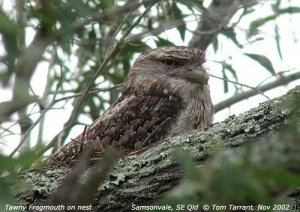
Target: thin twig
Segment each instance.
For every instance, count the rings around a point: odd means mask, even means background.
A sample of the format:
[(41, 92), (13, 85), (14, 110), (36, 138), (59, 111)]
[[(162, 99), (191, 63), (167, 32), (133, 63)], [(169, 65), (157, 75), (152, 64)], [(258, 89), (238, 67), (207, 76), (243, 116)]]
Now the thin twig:
[[(14, 150), (14, 151), (8, 156), (13, 157), (15, 153), (19, 151), (20, 148), (26, 140), (30, 134), (30, 133), (34, 128), (40, 121), (48, 111), (49, 110), (52, 108), (55, 103), (55, 98), (56, 100), (57, 93), (54, 93), (51, 103), (42, 111), (40, 116), (39, 117), (30, 127), (26, 132), (23, 137), (19, 144), (18, 145)], [(58, 91), (61, 86), (63, 80), (62, 71), (61, 69), (61, 74), (60, 78), (56, 87), (56, 91)]]
[[(109, 88), (100, 89), (94, 90), (89, 92), (88, 95), (95, 94), (95, 93), (104, 92), (120, 88), (120, 86), (121, 88), (123, 84), (118, 84)], [(81, 97), (81, 96), (85, 95), (84, 91), (83, 93), (79, 93), (72, 95), (60, 98), (55, 100), (55, 103), (57, 103), (61, 101), (73, 98)]]
[(284, 73), (287, 73), (291, 71), (292, 70), (288, 70), (286, 71), (281, 71), (275, 74), (276, 75), (270, 75), (272, 76), (268, 77), (259, 83), (256, 87), (257, 88), (261, 86), (263, 84), (265, 84), (263, 83), (270, 79), (274, 77), (279, 77), (277, 76), (281, 77)]
[(245, 87), (249, 88), (255, 91), (265, 97), (269, 100), (271, 99), (263, 93), (263, 92), (258, 89), (259, 88), (254, 87), (241, 83), (234, 81), (228, 80), (230, 79), (225, 79), (221, 77), (216, 76), (211, 74), (209, 74), (211, 77), (223, 80), (224, 81), (239, 85)]
[(253, 89), (243, 92), (235, 94), (234, 96), (214, 105), (215, 112), (221, 111), (221, 110), (226, 108), (238, 102), (251, 97), (257, 95), (257, 91), (256, 90), (263, 92), (273, 89), (280, 86), (288, 84), (290, 82), (300, 79), (300, 72), (296, 72), (296, 73), (288, 75), (289, 76), (283, 76), (276, 80), (267, 84), (263, 85), (260, 86), (253, 90)]

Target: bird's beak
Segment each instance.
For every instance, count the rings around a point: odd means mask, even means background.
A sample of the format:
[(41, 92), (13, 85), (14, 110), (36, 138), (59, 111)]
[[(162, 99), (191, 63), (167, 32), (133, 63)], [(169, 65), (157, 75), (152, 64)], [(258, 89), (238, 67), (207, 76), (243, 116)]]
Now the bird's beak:
[(185, 71), (180, 74), (180, 77), (188, 81), (195, 83), (197, 83), (205, 85), (208, 83), (208, 78), (209, 78), (207, 74), (208, 73), (202, 72), (197, 72), (189, 71)]

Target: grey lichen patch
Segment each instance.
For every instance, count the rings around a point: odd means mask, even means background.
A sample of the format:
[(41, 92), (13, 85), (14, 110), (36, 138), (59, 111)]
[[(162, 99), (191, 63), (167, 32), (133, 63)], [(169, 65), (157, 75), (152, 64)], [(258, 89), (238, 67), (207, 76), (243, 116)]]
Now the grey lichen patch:
[[(172, 139), (165, 140), (168, 142), (173, 146), (181, 145), (185, 143), (190, 143), (191, 139), (194, 136), (192, 135), (182, 135), (184, 136), (180, 136), (172, 137)], [(193, 133), (192, 131), (191, 133)]]
[(28, 183), (28, 188), (30, 189), (30, 193), (27, 192), (29, 191), (22, 191), (17, 195), (19, 196), (23, 196), (23, 194), (27, 193), (27, 196), (31, 196), (30, 195), (34, 196), (39, 195), (37, 196), (47, 197), (51, 195), (58, 187), (66, 176), (66, 173), (70, 172), (69, 171), (69, 169), (61, 168), (55, 168), (57, 169), (41, 170), (32, 170), (24, 172), (23, 172), (21, 176), (23, 180), (27, 183)]
[[(119, 185), (125, 181), (131, 183), (132, 185), (138, 180), (153, 174), (153, 173), (158, 172), (174, 163), (170, 157), (170, 150), (166, 151), (167, 147), (164, 145), (168, 145), (165, 143), (160, 143), (158, 148), (159, 150), (155, 149), (161, 153), (157, 154), (153, 154), (152, 150), (150, 148), (144, 152), (137, 155), (127, 157), (117, 162), (108, 180), (101, 186), (100, 190), (107, 190), (114, 189), (115, 185)], [(124, 174), (121, 176), (118, 174), (120, 173)], [(112, 178), (113, 175), (116, 178)], [(132, 180), (134, 177), (135, 181)]]
[[(207, 158), (211, 151), (210, 146), (206, 143), (210, 141), (209, 138), (214, 136), (211, 134), (205, 135), (199, 137), (199, 132), (194, 132), (189, 135), (183, 137), (171, 138), (168, 140), (159, 144), (153, 149), (149, 149), (139, 154), (135, 155), (131, 155), (119, 160), (115, 165), (113, 170), (106, 181), (102, 185), (98, 190), (114, 190), (120, 185), (124, 183), (134, 185), (141, 179), (160, 172), (166, 168), (174, 166), (176, 162), (173, 157), (171, 145), (172, 147), (179, 146), (189, 151), (197, 160), (201, 160)], [(160, 177), (167, 181), (168, 176), (163, 177)], [(153, 151), (159, 152), (157, 154), (153, 154)], [(144, 190), (146, 185), (142, 185)], [(181, 139), (184, 138), (184, 143)], [(175, 142), (169, 142), (174, 140)], [(176, 142), (177, 138), (178, 142)]]
[(255, 120), (248, 120), (250, 121), (246, 124), (244, 129), (243, 129), (245, 133), (254, 133), (255, 131), (255, 126), (254, 128), (255, 123)]
[(114, 170), (109, 176), (107, 180), (102, 183), (99, 188), (98, 190), (110, 190), (114, 189), (119, 185), (126, 181), (127, 181), (128, 177), (129, 179), (130, 174), (126, 172), (122, 172), (121, 170), (117, 171)]
[[(123, 173), (112, 173), (110, 176), (110, 182), (115, 185), (119, 185), (121, 183), (125, 181), (126, 177), (127, 176)], [(112, 179), (112, 175), (113, 177), (116, 179)]]
[(148, 165), (149, 165), (149, 161), (144, 159), (137, 161), (136, 159), (133, 163), (133, 169), (134, 171), (139, 170), (139, 169), (144, 167)]
[(234, 141), (234, 145), (243, 143), (243, 138), (256, 137), (277, 127), (282, 123), (282, 121), (286, 116), (278, 106), (278, 102), (277, 104), (276, 101), (266, 101), (268, 102), (261, 103), (259, 107), (251, 110), (233, 119), (227, 120), (222, 133), (222, 137), (225, 141), (229, 142)]
[(258, 132), (262, 130), (260, 125), (259, 124), (255, 124), (254, 126), (255, 130), (255, 132)]
[[(283, 140), (282, 136), (286, 137), (285, 133), (281, 134), (277, 134), (267, 135), (266, 137), (262, 137), (258, 139), (259, 145), (255, 145), (251, 144), (247, 145), (246, 148), (233, 148), (227, 149), (220, 154), (214, 159), (219, 166), (224, 167), (224, 163), (230, 164), (245, 163), (245, 160), (247, 160), (247, 165), (252, 167), (252, 166), (257, 168), (262, 167), (274, 168), (278, 169), (278, 168), (294, 170), (300, 170), (299, 166), (300, 160), (299, 154), (300, 150), (300, 143), (295, 139), (289, 139)], [(290, 157), (295, 156), (297, 157)]]
[[(173, 148), (178, 147), (184, 148), (196, 161), (198, 166), (205, 166), (206, 160), (219, 149), (228, 149), (228, 155), (234, 159), (234, 155), (240, 154), (240, 148), (227, 148), (233, 146), (239, 146), (252, 140), (251, 138), (256, 138), (262, 134), (268, 136), (273, 133), (275, 129), (285, 124), (285, 120), (289, 115), (291, 110), (284, 107), (282, 102), (288, 101), (286, 97), (281, 98), (263, 103), (258, 107), (238, 116), (232, 116), (222, 123), (218, 123), (206, 131), (193, 131), (188, 134), (176, 137), (170, 138), (142, 152), (122, 158), (115, 165), (110, 175), (99, 191), (97, 201), (100, 208), (109, 208), (113, 205), (118, 208), (122, 208), (127, 200), (130, 202), (147, 199), (146, 193), (150, 195), (148, 199), (153, 198), (174, 186), (183, 176), (179, 166), (174, 159)], [(65, 169), (55, 168), (53, 170), (28, 172), (23, 177), (32, 185), (32, 189), (46, 195), (51, 194), (69, 172)], [(253, 151), (263, 151), (256, 154), (258, 157), (252, 160), (263, 161), (261, 157), (273, 146), (263, 148), (262, 150), (258, 144), (258, 148)], [(286, 164), (295, 169), (298, 165), (292, 161), (299, 161), (299, 157), (292, 160), (287, 160)], [(284, 161), (286, 158), (276, 158), (273, 163)], [(287, 150), (279, 147), (278, 152)], [(258, 142), (267, 143), (263, 139)], [(281, 147), (287, 144), (283, 142)], [(271, 157), (277, 157), (276, 154)]]

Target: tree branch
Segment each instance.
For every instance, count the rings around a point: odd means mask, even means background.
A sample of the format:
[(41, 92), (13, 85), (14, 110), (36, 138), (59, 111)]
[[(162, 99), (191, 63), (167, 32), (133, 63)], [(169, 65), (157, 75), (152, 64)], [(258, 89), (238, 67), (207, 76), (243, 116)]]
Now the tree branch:
[[(236, 103), (256, 95), (260, 93), (255, 90), (251, 89), (251, 90), (240, 93), (238, 93), (231, 97), (221, 102), (214, 105), (214, 108), (215, 112), (218, 112)], [(267, 91), (280, 86), (286, 85), (291, 82), (295, 80), (300, 79), (300, 72), (296, 72), (287, 76), (281, 76), (276, 80), (267, 84), (263, 85), (260, 86), (256, 88), (258, 91), (263, 92)]]
[[(255, 0), (249, 0), (245, 1), (235, 0), (213, 0), (209, 6), (203, 13), (196, 29), (193, 33), (194, 34), (189, 44), (190, 47), (196, 47), (201, 49), (205, 51), (209, 45), (216, 37), (220, 32), (222, 30), (228, 28), (228, 24), (231, 19), (240, 8), (244, 8), (249, 7), (254, 5), (259, 1)], [(228, 99), (216, 104), (214, 107), (216, 113), (238, 102), (246, 99), (256, 95), (263, 92), (270, 90), (279, 86), (285, 85), (297, 79), (300, 79), (300, 73), (297, 73), (281, 77), (275, 81), (245, 92), (240, 93), (236, 94)]]
[[(282, 129), (285, 123), (291, 123), (294, 116), (290, 116), (291, 112), (290, 103), (295, 97), (299, 98), (300, 86), (286, 94), (275, 101), (268, 101), (263, 103), (258, 107), (251, 110), (237, 117), (232, 117), (225, 121), (214, 125), (213, 127), (204, 132), (198, 131), (193, 131), (188, 134), (168, 139), (156, 146), (154, 146), (142, 153), (128, 156), (120, 160), (115, 164), (114, 169), (105, 183), (99, 189), (98, 193), (93, 205), (95, 211), (126, 211), (131, 209), (132, 204), (141, 205), (149, 204), (177, 185), (183, 177), (183, 173), (182, 169), (174, 159), (173, 148), (177, 146), (181, 147), (190, 153), (195, 161), (205, 170), (207, 167), (207, 159), (212, 157), (214, 151), (223, 147), (226, 151), (222, 155), (221, 161), (228, 160), (230, 164), (232, 157), (244, 157), (241, 153), (244, 148), (232, 148), (242, 146), (251, 142), (255, 149), (251, 156), (247, 153), (249, 157), (253, 157), (254, 164), (270, 164), (290, 170), (299, 171), (299, 157), (297, 157), (300, 149), (299, 142), (297, 142), (297, 134), (286, 140), (290, 142), (289, 144), (282, 142), (285, 141), (281, 136), (274, 136), (274, 130)], [(24, 203), (28, 204), (47, 205), (47, 199), (60, 185), (63, 180), (70, 171), (68, 168), (46, 167), (41, 170), (35, 170), (23, 173), (23, 178), (30, 185), (30, 190), (20, 193), (19, 197)], [(252, 142), (259, 139), (260, 137), (264, 137), (263, 142)], [(35, 199), (35, 204), (29, 201)], [(93, 173), (93, 166), (89, 169)], [(227, 151), (235, 151), (229, 154)]]
[(258, 2), (255, 0), (245, 0), (247, 1), (239, 0), (213, 0), (209, 7), (203, 13), (200, 21), (190, 42), (189, 41), (189, 46), (199, 48), (204, 51), (206, 50), (208, 46), (219, 33), (223, 29), (227, 27), (231, 19), (238, 10), (243, 7), (248, 7), (253, 5)]
[[(152, 0), (145, 0), (140, 2), (138, 1), (133, 1), (125, 4), (125, 5), (112, 9), (103, 11), (103, 12), (96, 14), (95, 15), (85, 19), (85, 20), (80, 19), (74, 22), (71, 26), (71, 30), (74, 31), (75, 31), (87, 25), (88, 24), (98, 21), (103, 21), (107, 19), (110, 19), (112, 16), (117, 14), (118, 15), (130, 12), (131, 10), (136, 9), (140, 6), (142, 5), (146, 5), (154, 1)], [(62, 35), (64, 34), (64, 29), (61, 29), (57, 34), (58, 38)]]

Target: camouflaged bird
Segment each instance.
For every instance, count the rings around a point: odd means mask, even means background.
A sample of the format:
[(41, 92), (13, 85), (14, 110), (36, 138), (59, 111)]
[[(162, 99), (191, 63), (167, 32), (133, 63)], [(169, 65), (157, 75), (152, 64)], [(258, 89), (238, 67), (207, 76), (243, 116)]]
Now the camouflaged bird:
[(92, 146), (92, 151), (91, 158), (99, 158), (108, 148), (113, 146), (125, 154), (148, 147), (161, 140), (169, 136), (177, 135), (195, 129), (203, 130), (211, 125), (213, 118), (213, 109), (208, 82), (209, 77), (203, 66), (205, 59), (205, 53), (199, 49), (184, 47), (167, 47), (165, 46), (150, 50), (140, 55), (133, 65), (124, 83), (120, 96), (117, 101), (113, 104), (80, 135), (54, 153), (52, 159), (58, 163), (69, 164), (77, 160), (79, 156), (88, 144)]

